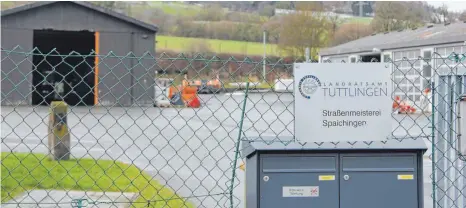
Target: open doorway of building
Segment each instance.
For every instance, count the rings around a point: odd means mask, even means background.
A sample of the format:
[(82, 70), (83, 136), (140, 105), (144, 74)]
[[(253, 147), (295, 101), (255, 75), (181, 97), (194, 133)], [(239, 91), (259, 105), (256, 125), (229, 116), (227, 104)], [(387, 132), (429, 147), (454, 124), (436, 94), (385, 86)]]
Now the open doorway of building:
[(361, 57), (361, 62), (381, 62), (381, 54), (371, 54), (369, 55), (363, 55), (359, 56)]
[(95, 38), (93, 32), (83, 31), (67, 31), (45, 30), (34, 30), (33, 44), (35, 49), (33, 59), (33, 86), (32, 105), (49, 105), (52, 101), (61, 100), (65, 101), (68, 105), (83, 105), (90, 106), (94, 105), (94, 94), (93, 89), (95, 85), (94, 72), (94, 56), (88, 56), (95, 47)]

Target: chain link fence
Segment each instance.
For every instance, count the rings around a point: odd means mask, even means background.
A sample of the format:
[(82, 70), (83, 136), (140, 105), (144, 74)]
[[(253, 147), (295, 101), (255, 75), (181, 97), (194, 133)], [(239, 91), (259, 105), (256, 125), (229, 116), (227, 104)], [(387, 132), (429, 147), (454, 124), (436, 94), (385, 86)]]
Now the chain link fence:
[[(245, 188), (240, 143), (244, 139), (271, 136), (291, 137), (294, 131), (293, 63), (306, 60), (271, 60), (231, 57), (207, 57), (202, 55), (136, 54), (61, 54), (57, 51), (43, 52), (36, 50), (28, 51), (19, 48), (1, 49), (2, 156), (1, 197), (2, 207), (245, 207)], [(423, 139), (429, 148), (424, 159), (424, 207), (466, 207), (464, 160), (459, 150), (459, 127), (456, 104), (462, 94), (466, 92), (465, 54), (453, 54), (447, 57), (435, 54), (427, 60), (422, 57), (412, 59), (384, 60), (393, 70), (393, 139)], [(66, 105), (58, 105), (62, 100)]]

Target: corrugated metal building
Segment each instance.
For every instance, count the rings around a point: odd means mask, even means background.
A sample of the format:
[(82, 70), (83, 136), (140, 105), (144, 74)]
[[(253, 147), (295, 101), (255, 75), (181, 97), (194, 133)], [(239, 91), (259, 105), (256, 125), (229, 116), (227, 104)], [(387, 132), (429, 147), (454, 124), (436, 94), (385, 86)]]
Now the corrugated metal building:
[[(155, 73), (152, 66), (155, 65), (155, 36), (158, 28), (105, 8), (86, 2), (58, 1), (60, 2), (38, 2), (6, 10), (1, 12), (2, 81), (1, 86), (2, 105), (35, 105), (46, 104), (55, 99), (57, 90), (53, 86), (62, 82), (64, 99), (70, 105), (112, 105), (120, 106), (143, 105), (153, 105), (154, 95), (154, 79)], [(84, 55), (88, 55), (94, 52), (98, 54), (85, 57), (74, 54), (70, 55), (71, 51)], [(145, 55), (148, 59), (125, 58), (121, 56), (133, 56), (141, 57)], [(34, 51), (34, 55), (28, 55), (24, 53)], [(45, 57), (39, 53), (51, 55)], [(62, 55), (69, 55), (65, 59)], [(11, 53), (7, 51), (15, 49)]]
[(454, 52), (458, 54), (466, 54), (466, 22), (462, 23), (429, 25), (421, 28), (391, 32), (389, 33), (375, 34), (353, 41), (330, 48), (321, 50), (319, 54), (319, 63), (324, 61), (353, 63), (359, 60), (364, 62), (368, 62), (376, 60), (386, 62), (393, 61), (393, 79), (395, 83), (394, 95), (413, 102), (417, 103), (421, 101), (422, 91), (430, 85), (430, 80), (435, 70), (447, 67), (464, 67), (464, 65), (456, 63), (451, 60), (444, 60)]

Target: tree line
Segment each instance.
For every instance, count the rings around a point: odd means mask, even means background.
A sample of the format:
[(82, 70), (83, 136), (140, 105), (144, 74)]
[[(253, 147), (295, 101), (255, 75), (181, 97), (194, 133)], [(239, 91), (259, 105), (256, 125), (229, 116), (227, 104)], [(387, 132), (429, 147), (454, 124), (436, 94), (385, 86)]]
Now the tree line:
[[(278, 44), (279, 48), (292, 54), (303, 55), (305, 47), (318, 48), (332, 46), (348, 42), (375, 33), (381, 33), (415, 28), (430, 23), (442, 23), (466, 20), (466, 13), (455, 13), (449, 12), (446, 6), (436, 8), (420, 1), (404, 2), (364, 2), (363, 13), (374, 13), (375, 15), (371, 23), (367, 24), (355, 22), (346, 23), (344, 19), (334, 16), (328, 16), (322, 12), (332, 9), (337, 10), (347, 3), (343, 2), (330, 3), (314, 2), (277, 2), (273, 4), (269, 2), (244, 2), (233, 4), (226, 2), (205, 4), (197, 15), (189, 16), (165, 13), (162, 9), (152, 8), (144, 13), (133, 14), (141, 18), (146, 18), (160, 27), (160, 34), (174, 36), (244, 41), (263, 42), (263, 32), (266, 31), (268, 43)], [(286, 8), (296, 10), (295, 14), (283, 15), (274, 15), (266, 11), (276, 8)], [(353, 13), (359, 12), (359, 6), (354, 2), (350, 2), (349, 6)], [(228, 6), (228, 11), (223, 7)]]
[[(172, 13), (165, 11), (159, 7), (142, 6), (138, 7), (124, 2), (109, 1), (105, 2), (92, 2), (101, 6), (119, 11), (136, 18), (159, 26), (159, 35), (229, 40), (263, 42), (263, 32), (266, 31), (267, 42), (277, 44), (279, 49), (293, 56), (303, 56), (306, 47), (312, 48), (311, 55), (315, 56), (319, 48), (339, 45), (375, 33), (382, 33), (420, 27), (430, 23), (443, 23), (466, 20), (466, 12), (460, 13), (449, 12), (447, 6), (434, 7), (420, 1), (401, 2), (397, 1), (389, 2), (382, 1), (372, 2), (364, 1), (363, 14), (374, 13), (374, 18), (370, 24), (354, 22), (347, 23), (338, 16), (328, 16), (324, 11), (348, 10), (354, 13), (359, 12), (358, 2), (254, 2), (250, 1), (240, 2), (222, 2), (218, 3), (212, 2), (191, 2), (185, 5), (202, 3), (197, 12), (189, 15), (178, 13)], [(286, 15), (274, 15), (275, 8), (291, 9), (297, 12)], [(17, 3), (8, 3), (2, 2), (2, 6), (10, 6)], [(208, 47), (199, 47), (203, 50), (207, 50)]]

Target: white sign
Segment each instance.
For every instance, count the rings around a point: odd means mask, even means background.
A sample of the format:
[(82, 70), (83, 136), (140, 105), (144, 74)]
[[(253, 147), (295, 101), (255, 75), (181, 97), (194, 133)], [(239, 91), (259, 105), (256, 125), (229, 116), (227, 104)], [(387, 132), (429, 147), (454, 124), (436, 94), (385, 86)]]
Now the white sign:
[(319, 187), (317, 186), (286, 186), (284, 187), (283, 188), (283, 192), (282, 196), (285, 197), (318, 197), (319, 195)]
[(389, 65), (381, 63), (295, 63), (294, 69), (295, 84), (294, 88), (295, 106), (295, 136), (297, 141), (304, 142), (327, 142), (350, 141), (377, 141), (386, 140), (391, 133), (392, 92), (391, 69)]

